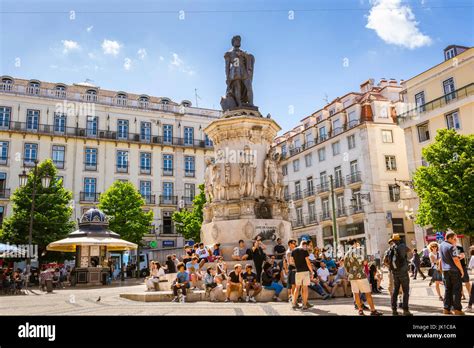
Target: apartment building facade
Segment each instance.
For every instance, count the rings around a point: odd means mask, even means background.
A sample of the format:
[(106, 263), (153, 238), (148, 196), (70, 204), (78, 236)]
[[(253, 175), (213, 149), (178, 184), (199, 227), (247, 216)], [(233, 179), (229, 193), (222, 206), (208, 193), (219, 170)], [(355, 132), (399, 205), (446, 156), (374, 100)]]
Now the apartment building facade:
[(293, 228), (298, 236), (309, 235), (319, 247), (333, 244), (333, 214), (331, 184), (332, 177), (335, 207), (337, 237), (339, 244), (345, 245), (349, 239), (358, 239), (366, 248), (368, 254), (379, 259), (388, 246), (388, 240), (392, 233), (401, 233), (410, 244), (413, 239), (413, 222), (404, 210), (404, 206), (400, 199), (400, 187), (395, 180), (408, 177), (403, 130), (396, 124), (396, 115), (400, 107), (399, 94), (401, 87), (395, 79), (382, 79), (376, 86), (371, 78), (360, 85), (360, 92), (351, 92), (336, 99), (311, 115), (303, 119), (299, 125), (276, 139), (274, 144), (283, 155), (283, 170), (285, 185), (285, 199), (290, 202)]
[[(433, 142), (438, 129), (453, 129), (462, 134), (474, 134), (474, 48), (455, 45), (450, 45), (444, 49), (444, 61), (403, 82), (401, 94), (406, 109), (398, 115), (398, 122), (404, 131), (405, 136), (410, 179), (417, 168), (427, 164), (422, 155), (422, 149)], [(429, 226), (414, 225), (418, 248), (435, 239), (436, 232)], [(419, 201), (415, 194), (409, 202), (412, 210), (417, 211)], [(464, 244), (469, 245), (468, 236)]]
[(154, 219), (150, 234), (144, 240), (151, 241), (156, 248), (181, 247), (184, 240), (176, 232), (170, 215), (177, 209), (190, 206), (204, 175), (205, 157), (213, 155), (212, 143), (202, 130), (213, 120), (221, 116), (219, 111), (193, 107), (189, 101), (174, 102), (168, 98), (134, 94), (121, 91), (104, 90), (89, 83), (83, 83), (70, 85), (2, 76), (0, 80), (0, 219), (12, 213), (10, 195), (19, 185), (18, 175), (25, 169), (31, 168), (36, 160), (52, 159), (66, 188), (73, 191), (74, 219), (79, 218), (84, 211), (97, 204), (100, 195), (116, 180), (126, 180), (136, 185), (146, 202), (145, 209), (154, 211)]

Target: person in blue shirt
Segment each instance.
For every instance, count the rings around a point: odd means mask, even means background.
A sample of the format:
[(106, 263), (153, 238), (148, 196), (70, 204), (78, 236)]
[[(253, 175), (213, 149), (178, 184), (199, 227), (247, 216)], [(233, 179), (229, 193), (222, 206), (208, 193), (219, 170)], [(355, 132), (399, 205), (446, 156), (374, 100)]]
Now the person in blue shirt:
[(184, 263), (179, 263), (177, 266), (178, 270), (178, 274), (177, 272), (176, 278), (172, 286), (173, 293), (175, 298), (171, 301), (174, 302), (178, 302), (178, 291), (181, 290), (182, 294), (182, 302), (184, 303), (185, 301), (187, 288), (189, 288), (189, 273), (185, 271), (185, 267)]
[(447, 232), (444, 240), (440, 245), (441, 265), (441, 269), (445, 283), (445, 288), (444, 307), (443, 314), (453, 314), (452, 309), (454, 307), (454, 315), (462, 315), (466, 314), (462, 310), (461, 300), (462, 288), (462, 279), (464, 275), (464, 271), (459, 256), (459, 252), (456, 246), (457, 244), (457, 235), (453, 232)]

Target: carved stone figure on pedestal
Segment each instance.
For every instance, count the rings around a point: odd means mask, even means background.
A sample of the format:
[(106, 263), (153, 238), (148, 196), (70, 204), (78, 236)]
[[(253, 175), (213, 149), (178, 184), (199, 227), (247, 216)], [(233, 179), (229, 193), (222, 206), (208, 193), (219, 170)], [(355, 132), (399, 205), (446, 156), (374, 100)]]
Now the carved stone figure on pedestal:
[(228, 161), (226, 164), (225, 162), (224, 173), (224, 182), (225, 198), (227, 202), (229, 199), (229, 195), (231, 183), (231, 165)]
[(215, 166), (211, 158), (207, 158), (206, 161), (206, 166), (204, 179), (205, 183), (205, 194), (207, 202), (211, 202), (212, 201), (214, 197), (213, 192), (213, 183), (214, 177), (213, 179), (214, 170), (214, 166)]
[(216, 200), (219, 201), (222, 199), (222, 178), (221, 165), (222, 164), (218, 163), (213, 166), (213, 195)]
[(224, 111), (238, 107), (247, 106), (254, 107), (253, 102), (253, 93), (252, 84), (254, 65), (255, 60), (254, 56), (240, 49), (241, 43), (241, 37), (237, 35), (233, 37), (231, 41), (233, 48), (224, 54), (225, 61), (226, 83), (227, 85), (226, 96), (221, 99), (221, 106)]
[(253, 197), (255, 189), (255, 179), (256, 169), (253, 156), (250, 151), (250, 146), (246, 145), (243, 152), (241, 153), (239, 166), (240, 174), (240, 192), (241, 196), (246, 197)]
[(276, 192), (278, 185), (278, 174), (279, 158), (277, 152), (276, 154), (272, 148), (267, 154), (264, 163), (264, 181), (263, 185), (268, 197), (275, 197)]

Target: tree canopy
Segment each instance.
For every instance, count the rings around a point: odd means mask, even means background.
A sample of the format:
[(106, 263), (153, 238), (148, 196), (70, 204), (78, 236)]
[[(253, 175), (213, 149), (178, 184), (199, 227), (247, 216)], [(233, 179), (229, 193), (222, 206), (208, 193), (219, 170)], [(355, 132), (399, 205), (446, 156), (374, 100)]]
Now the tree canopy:
[(149, 233), (153, 219), (153, 211), (144, 212), (143, 207), (145, 202), (142, 196), (131, 182), (115, 181), (104, 193), (100, 195), (98, 207), (109, 217), (109, 228), (120, 235), (122, 239), (138, 244), (140, 247), (144, 234)]
[(414, 176), (414, 184), (415, 190), (420, 199), (420, 203), (415, 222), (423, 226), (432, 225), (435, 230), (445, 230), (449, 228), (457, 233), (463, 233), (469, 235), (474, 235), (474, 135), (462, 135), (453, 130), (442, 129), (438, 131), (434, 142), (422, 150), (422, 156), (430, 164), (425, 167), (419, 167)]
[(174, 212), (172, 218), (176, 225), (177, 231), (183, 235), (185, 239), (191, 239), (196, 242), (200, 241), (200, 233), (201, 227), (203, 220), (203, 208), (206, 201), (204, 190), (204, 184), (199, 184), (199, 190), (200, 190), (199, 194), (194, 197), (191, 210), (184, 209), (179, 211)]
[[(62, 179), (57, 178), (57, 170), (52, 161), (48, 159), (38, 164), (37, 169), (35, 207), (33, 217), (33, 222), (32, 241), (33, 245), (38, 245), (38, 252), (40, 257), (43, 254), (48, 244), (52, 242), (63, 238), (74, 229), (75, 223), (71, 218), (73, 210), (71, 203), (72, 197), (72, 192), (64, 188), (62, 184)], [(11, 215), (4, 219), (0, 235), (0, 241), (13, 244), (28, 244), (30, 217), (34, 177), (32, 169), (28, 174), (28, 179), (27, 184), (23, 187), (18, 187), (12, 195), (10, 200), (13, 204), (13, 211)], [(60, 261), (64, 257), (56, 252), (47, 252), (45, 259)], [(42, 187), (41, 178), (47, 174), (52, 178), (51, 183), (49, 187)]]

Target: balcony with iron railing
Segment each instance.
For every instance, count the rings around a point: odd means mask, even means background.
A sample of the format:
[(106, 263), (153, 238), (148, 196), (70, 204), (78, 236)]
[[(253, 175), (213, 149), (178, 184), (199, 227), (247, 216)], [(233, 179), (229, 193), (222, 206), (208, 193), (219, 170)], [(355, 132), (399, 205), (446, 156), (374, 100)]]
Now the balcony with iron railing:
[(62, 160), (53, 160), (53, 164), (55, 165), (57, 169), (64, 169), (65, 167), (65, 162), (64, 160), (60, 161)]
[(193, 169), (185, 169), (185, 177), (195, 177), (195, 170)]
[(303, 195), (301, 191), (296, 191), (296, 192), (292, 194), (292, 199), (295, 200), (299, 200), (303, 198)]
[(6, 156), (2, 157), (4, 156), (0, 157), (0, 165), (8, 165), (8, 157)]
[(346, 176), (346, 183), (349, 185), (360, 183), (361, 183), (361, 172), (359, 171), (355, 172), (354, 172)]
[(336, 214), (337, 218), (344, 217), (348, 216), (347, 215), (347, 211), (345, 207), (338, 207), (336, 211)]
[(310, 214), (309, 216), (305, 217), (305, 223), (306, 225), (310, 225), (317, 224), (318, 222), (316, 214)]
[(149, 166), (140, 166), (140, 174), (151, 174), (151, 167)]
[(116, 173), (127, 173), (129, 172), (129, 168), (128, 164), (117, 164), (116, 167)]
[(320, 215), (319, 221), (326, 221), (331, 220), (331, 213), (328, 209), (328, 211), (323, 211)]
[(314, 187), (310, 187), (312, 188), (309, 188), (305, 190), (304, 191), (304, 197), (311, 197), (315, 195), (316, 191)]
[(334, 182), (334, 189), (339, 189), (344, 188), (344, 179), (342, 177), (336, 176)]
[(190, 197), (184, 196), (181, 197), (181, 198), (185, 206), (192, 206), (193, 202), (193, 201), (195, 197), (191, 196)]
[(138, 133), (122, 132), (89, 128), (69, 127), (56, 127), (53, 125), (21, 122), (17, 121), (12, 121), (8, 122), (4, 122), (4, 126), (0, 127), (0, 131), (8, 131), (24, 133), (30, 133), (71, 137), (75, 137), (97, 139), (103, 139), (130, 142), (175, 146), (212, 149), (213, 147), (208, 144), (207, 145), (205, 140), (194, 140), (193, 142), (185, 141), (185, 139), (180, 137), (170, 137), (156, 136), (144, 137)]
[(27, 86), (8, 83), (0, 83), (0, 93), (5, 93), (46, 98), (59, 99), (63, 99), (69, 102), (86, 102), (109, 106), (157, 111), (178, 114), (186, 114), (215, 119), (220, 117), (223, 113), (219, 110), (208, 109), (193, 107), (185, 107), (182, 105), (175, 105), (160, 103), (156, 103), (139, 100), (133, 100), (100, 95), (76, 92), (70, 92), (53, 88), (46, 88), (31, 86)]
[(165, 176), (173, 176), (174, 172), (173, 168), (163, 168), (162, 171), (162, 175)]
[(97, 163), (95, 162), (84, 162), (84, 170), (87, 171), (97, 171)]
[(328, 182), (326, 182), (322, 184), (317, 186), (318, 194), (324, 194), (329, 192), (330, 186)]
[(4, 188), (0, 188), (0, 199), (9, 199), (11, 194), (11, 189)]
[(437, 109), (439, 109), (449, 104), (452, 104), (458, 101), (468, 97), (474, 95), (474, 82), (473, 82), (454, 91), (437, 98), (418, 106), (404, 112), (397, 116), (398, 125), (402, 125), (407, 122), (411, 120), (420, 118), (425, 114)]
[(94, 192), (85, 192), (81, 191), (80, 194), (80, 202), (91, 202), (95, 203), (99, 202), (99, 199), (100, 193)]
[(141, 195), (144, 200), (146, 205), (154, 205), (156, 203), (155, 196), (154, 194), (141, 194)]
[(350, 214), (352, 215), (361, 214), (359, 213), (364, 213), (364, 209), (362, 205), (354, 205), (356, 206), (351, 206), (350, 209)]
[(159, 204), (162, 205), (177, 205), (178, 203), (178, 197), (174, 195), (160, 195), (159, 198)]

